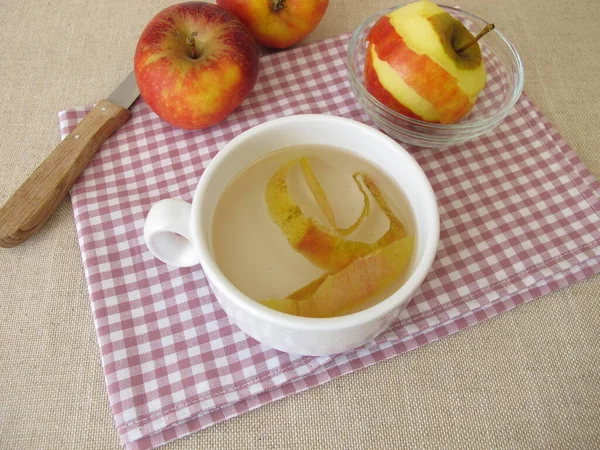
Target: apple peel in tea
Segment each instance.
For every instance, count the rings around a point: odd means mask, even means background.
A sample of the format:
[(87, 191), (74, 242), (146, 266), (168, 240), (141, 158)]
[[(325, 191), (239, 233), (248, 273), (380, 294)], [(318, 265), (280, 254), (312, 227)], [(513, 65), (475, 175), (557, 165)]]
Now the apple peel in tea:
[(364, 219), (370, 212), (370, 200), (364, 189), (358, 179), (360, 173), (354, 173), (353, 178), (363, 197), (363, 209), (358, 219), (353, 224), (346, 228), (340, 228), (336, 226), (335, 217), (326, 195), (320, 183), (314, 174), (310, 165), (308, 158), (302, 157), (299, 161), (305, 180), (319, 208), (326, 217), (329, 223), (337, 233), (343, 236), (347, 236), (356, 230), (360, 226)]
[(389, 244), (355, 260), (345, 268), (333, 274), (326, 274), (283, 299), (270, 299), (261, 301), (262, 304), (278, 311), (298, 316), (324, 318), (344, 314), (345, 310), (349, 309), (375, 295), (402, 274), (410, 259), (414, 243), (413, 236), (409, 236), (393, 241)]
[[(373, 180), (367, 174), (355, 174), (355, 181), (360, 176), (380, 207), (387, 217), (390, 223), (389, 229), (377, 242), (371, 243), (346, 239), (333, 228), (322, 224), (309, 217), (304, 216), (298, 204), (293, 201), (288, 191), (287, 178), (290, 170), (300, 163), (301, 158), (286, 164), (277, 171), (268, 182), (265, 196), (270, 216), (280, 229), (294, 250), (300, 253), (318, 267), (328, 272), (336, 272), (345, 267), (357, 258), (365, 255), (395, 240), (405, 236), (406, 232), (402, 223), (393, 213), (385, 201)], [(328, 204), (325, 194), (319, 184), (321, 194)], [(366, 216), (364, 208), (363, 213), (357, 222)]]
[[(347, 228), (338, 227), (326, 194), (311, 168), (308, 158), (302, 157), (283, 165), (268, 181), (265, 196), (270, 217), (277, 225), (293, 249), (327, 273), (285, 298), (261, 300), (262, 304), (278, 311), (306, 317), (330, 317), (341, 314), (380, 292), (403, 273), (411, 257), (414, 240), (412, 236), (408, 235), (402, 222), (392, 211), (375, 182), (366, 173), (356, 172), (352, 176), (363, 197), (363, 209), (357, 220)], [(304, 178), (319, 208), (327, 219), (329, 225), (322, 224), (310, 217), (306, 217), (299, 206), (289, 195), (287, 181), (288, 174), (297, 164), (301, 167)], [(357, 229), (370, 212), (370, 199), (358, 179), (361, 178), (365, 186), (389, 221), (389, 229), (375, 242), (369, 243), (344, 238)]]

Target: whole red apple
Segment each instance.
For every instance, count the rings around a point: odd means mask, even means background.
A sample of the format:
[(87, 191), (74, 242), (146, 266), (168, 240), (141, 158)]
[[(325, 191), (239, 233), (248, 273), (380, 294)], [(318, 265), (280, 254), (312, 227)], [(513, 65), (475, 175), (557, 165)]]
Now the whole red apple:
[(217, 0), (217, 4), (237, 16), (248, 28), (258, 43), (264, 46), (274, 48), (286, 48), (298, 42), (314, 30), (320, 22), (326, 11), (329, 1), (325, 0)]
[(188, 2), (171, 6), (158, 13), (143, 30), (137, 45), (134, 61), (134, 70), (140, 93), (151, 109), (164, 120), (175, 126), (186, 129), (200, 129), (216, 124), (228, 116), (250, 93), (256, 81), (258, 73), (258, 52), (250, 33), (236, 17), (218, 6), (202, 2)]

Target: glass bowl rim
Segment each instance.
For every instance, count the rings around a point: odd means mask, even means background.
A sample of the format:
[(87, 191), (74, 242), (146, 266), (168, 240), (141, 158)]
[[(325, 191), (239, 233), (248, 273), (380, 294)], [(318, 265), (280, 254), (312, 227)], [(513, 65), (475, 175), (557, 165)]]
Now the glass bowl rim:
[[(353, 68), (352, 57), (355, 52), (349, 50), (357, 48), (359, 35), (365, 30), (370, 22), (399, 8), (397, 5), (375, 13), (363, 21), (353, 33), (347, 48), (346, 62), (347, 70), (350, 76), (352, 86), (373, 105), (396, 118), (405, 121), (410, 124), (437, 130), (460, 130), (465, 131), (491, 127), (504, 118), (514, 106), (522, 93), (524, 81), (524, 74), (522, 61), (518, 52), (512, 44), (497, 27), (491, 32), (497, 34), (510, 51), (516, 63), (517, 69), (517, 81), (510, 100), (507, 105), (494, 113), (489, 117), (480, 120), (467, 123), (441, 124), (429, 122), (409, 117), (390, 108), (385, 105), (372, 95), (368, 91)], [(457, 12), (487, 24), (488, 22), (475, 15), (460, 9), (444, 5), (438, 4), (441, 8)]]

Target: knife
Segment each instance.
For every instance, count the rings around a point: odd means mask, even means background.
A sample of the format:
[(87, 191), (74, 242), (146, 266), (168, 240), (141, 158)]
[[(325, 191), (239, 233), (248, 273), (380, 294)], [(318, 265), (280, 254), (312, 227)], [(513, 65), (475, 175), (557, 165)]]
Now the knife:
[(131, 113), (128, 109), (140, 94), (133, 71), (114, 91), (108, 98), (98, 102), (69, 135), (65, 137), (51, 153), (13, 194), (0, 209), (0, 247), (13, 247), (23, 242), (39, 230), (51, 216), (102, 144), (127, 121)]

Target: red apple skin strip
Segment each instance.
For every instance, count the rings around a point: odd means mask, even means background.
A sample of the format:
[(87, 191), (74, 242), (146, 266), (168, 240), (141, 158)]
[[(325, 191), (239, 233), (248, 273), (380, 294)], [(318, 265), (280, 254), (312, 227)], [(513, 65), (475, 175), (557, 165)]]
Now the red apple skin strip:
[(299, 161), (305, 180), (316, 202), (320, 209), (326, 217), (329, 223), (333, 227), (335, 227), (335, 218), (332, 209), (328, 200), (320, 183), (314, 174), (310, 165), (308, 158), (302, 157)]
[(369, 198), (358, 179), (359, 173), (353, 174), (353, 178), (363, 196), (363, 209), (359, 217), (353, 224), (346, 228), (341, 228), (336, 225), (335, 217), (327, 197), (320, 183), (316, 177), (309, 162), (308, 158), (304, 157), (300, 159), (300, 164), (304, 177), (311, 192), (316, 202), (320, 209), (326, 217), (331, 227), (339, 234), (343, 236), (347, 236), (356, 230), (361, 224), (364, 219), (370, 212), (370, 202)]
[(370, 191), (378, 205), (389, 220), (389, 229), (376, 243), (379, 247), (406, 236), (406, 230), (403, 224), (397, 216), (393, 212), (388, 204), (385, 200), (381, 192), (375, 182), (368, 175), (364, 174), (363, 179), (366, 187)]
[(367, 254), (394, 240), (404, 237), (406, 232), (400, 220), (394, 215), (382, 196), (374, 181), (368, 175), (363, 175), (365, 186), (370, 190), (378, 204), (390, 221), (390, 228), (376, 243), (368, 243), (348, 240), (336, 234), (332, 229), (304, 216), (300, 208), (289, 196), (287, 184), (287, 177), (290, 170), (297, 164), (299, 160), (294, 160), (280, 168), (271, 178), (267, 184), (265, 196), (270, 216), (280, 229), (291, 246), (319, 268), (331, 273), (339, 271), (358, 258)]
[(292, 315), (299, 316), (298, 309), (298, 305), (296, 300), (289, 298), (285, 298), (281, 299), (270, 299), (258, 301), (263, 305), (277, 311)]
[(409, 235), (394, 241), (383, 247), (354, 261), (343, 269), (336, 273), (323, 276), (297, 291), (284, 299), (271, 299), (260, 302), (264, 305), (285, 313), (307, 317), (322, 318), (333, 317), (348, 309), (356, 306), (380, 292), (402, 274), (407, 266), (412, 254), (414, 242), (413, 236)]
[[(323, 282), (327, 278), (328, 274), (325, 274), (289, 295), (283, 299), (273, 299), (261, 300), (260, 303), (271, 308), (288, 314), (297, 315), (301, 315), (299, 305), (299, 301), (308, 299), (318, 288)], [(310, 302), (304, 302), (303, 309), (310, 308), (314, 309), (314, 304)], [(312, 315), (316, 314), (316, 310)]]
[(341, 269), (357, 258), (371, 251), (371, 246), (363, 242), (348, 241), (342, 237), (335, 235), (331, 229), (316, 222), (311, 218), (306, 218), (299, 207), (289, 196), (287, 185), (287, 178), (289, 170), (299, 162), (295, 159), (277, 171), (268, 182), (266, 192), (266, 200), (270, 216), (280, 229), (292, 247), (318, 267), (328, 272), (334, 272)]
[(298, 301), (308, 298), (314, 294), (314, 293), (321, 285), (330, 274), (324, 274), (298, 290), (287, 296), (286, 298)]
[(407, 236), (401, 239), (396, 240), (370, 254), (358, 259), (341, 271), (326, 278), (312, 296), (312, 301), (315, 306), (317, 317), (330, 317), (338, 314), (344, 309), (356, 306), (380, 292), (403, 273), (411, 257), (412, 253), (414, 240), (412, 236)]
[(424, 120), (424, 119), (402, 104), (389, 92), (384, 87), (381, 83), (377, 74), (373, 66), (373, 59), (372, 52), (373, 44), (370, 42), (366, 54), (366, 60), (364, 70), (365, 85), (368, 91), (386, 106), (406, 116), (420, 120)]

